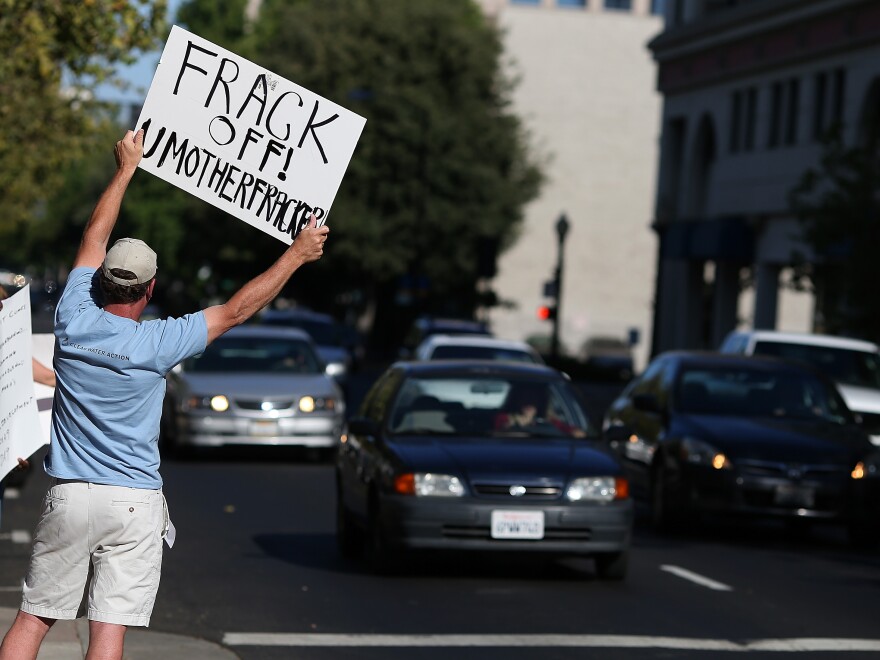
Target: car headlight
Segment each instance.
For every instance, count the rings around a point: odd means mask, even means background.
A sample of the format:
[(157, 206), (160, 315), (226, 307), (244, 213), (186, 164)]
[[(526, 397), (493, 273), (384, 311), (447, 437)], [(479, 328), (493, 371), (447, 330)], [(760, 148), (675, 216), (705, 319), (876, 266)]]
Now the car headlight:
[(855, 480), (880, 477), (880, 453), (874, 453), (866, 459), (859, 461), (855, 466), (851, 473), (851, 478)]
[(602, 476), (600, 477), (586, 477), (573, 479), (567, 489), (565, 495), (566, 499), (573, 501), (608, 502), (618, 499), (624, 499), (628, 497), (628, 480), (618, 477)]
[(733, 465), (727, 456), (706, 442), (693, 438), (683, 438), (680, 448), (681, 457), (686, 461), (692, 464), (702, 465), (714, 468), (719, 470), (726, 469), (731, 469)]
[(187, 409), (210, 409), (216, 412), (224, 412), (228, 410), (230, 406), (228, 398), (223, 395), (217, 395), (213, 396), (194, 396), (187, 399)]
[(459, 478), (451, 475), (432, 473), (406, 473), (397, 476), (394, 481), (394, 489), (396, 493), (406, 495), (413, 495), (421, 497), (459, 497), (464, 495), (464, 486)]
[(314, 397), (306, 395), (300, 398), (298, 404), (298, 409), (304, 413), (310, 413), (318, 411), (335, 411), (338, 405), (336, 399), (332, 397)]

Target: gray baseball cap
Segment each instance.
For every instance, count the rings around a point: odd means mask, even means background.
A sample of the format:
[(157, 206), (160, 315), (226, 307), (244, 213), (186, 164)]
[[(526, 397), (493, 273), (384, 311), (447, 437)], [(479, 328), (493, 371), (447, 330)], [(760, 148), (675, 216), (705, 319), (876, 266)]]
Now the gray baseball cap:
[[(157, 255), (146, 243), (138, 239), (130, 238), (123, 238), (116, 241), (107, 253), (102, 266), (103, 273), (110, 281), (123, 286), (129, 286), (148, 283), (155, 275), (157, 270)], [(132, 272), (137, 277), (134, 279), (125, 279), (115, 276), (110, 272), (115, 269), (120, 269)]]

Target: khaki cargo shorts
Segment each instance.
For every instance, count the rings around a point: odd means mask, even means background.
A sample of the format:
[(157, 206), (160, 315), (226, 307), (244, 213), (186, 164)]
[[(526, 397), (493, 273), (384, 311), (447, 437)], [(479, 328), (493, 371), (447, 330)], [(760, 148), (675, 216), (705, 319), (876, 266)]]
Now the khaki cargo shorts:
[(160, 579), (163, 538), (169, 526), (167, 507), (161, 490), (150, 490), (93, 484), (87, 482), (56, 479), (44, 498), (42, 514), (34, 535), (32, 557), (23, 589), (22, 611), (38, 616), (56, 619), (75, 619), (87, 592), (87, 615), (90, 620), (132, 626), (148, 626)]

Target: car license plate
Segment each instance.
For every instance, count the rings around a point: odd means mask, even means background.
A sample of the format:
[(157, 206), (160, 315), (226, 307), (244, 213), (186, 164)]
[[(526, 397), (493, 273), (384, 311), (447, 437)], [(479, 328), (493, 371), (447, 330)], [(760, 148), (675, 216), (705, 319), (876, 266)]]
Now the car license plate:
[(775, 504), (782, 506), (794, 506), (808, 508), (812, 508), (815, 503), (815, 493), (814, 488), (790, 484), (781, 484), (776, 487), (775, 494)]
[(255, 436), (278, 436), (278, 423), (273, 420), (259, 420), (251, 422), (251, 434)]
[(538, 540), (544, 537), (544, 511), (524, 511), (494, 510), (491, 514), (491, 537), (495, 539), (521, 539)]

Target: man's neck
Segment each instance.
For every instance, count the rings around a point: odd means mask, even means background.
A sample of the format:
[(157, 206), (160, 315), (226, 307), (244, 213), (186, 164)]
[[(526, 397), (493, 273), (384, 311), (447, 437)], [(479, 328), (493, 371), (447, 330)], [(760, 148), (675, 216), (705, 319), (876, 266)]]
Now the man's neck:
[(120, 317), (127, 318), (138, 322), (147, 302), (143, 299), (134, 303), (114, 303), (103, 306), (104, 311)]

